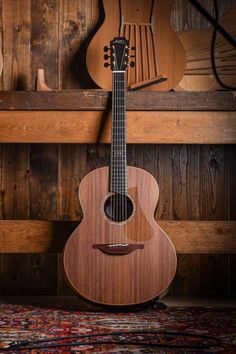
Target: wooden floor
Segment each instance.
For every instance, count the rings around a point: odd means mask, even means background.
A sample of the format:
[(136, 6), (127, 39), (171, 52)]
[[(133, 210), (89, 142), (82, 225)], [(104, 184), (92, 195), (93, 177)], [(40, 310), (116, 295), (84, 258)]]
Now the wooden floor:
[[(34, 304), (47, 305), (55, 305), (76, 306), (81, 307), (81, 310), (91, 309), (91, 305), (86, 304), (81, 300), (74, 296), (0, 296), (0, 304), (29, 304), (36, 305)], [(208, 297), (204, 298), (196, 297), (170, 297), (166, 296), (161, 302), (168, 306), (182, 306), (215, 307), (236, 307), (236, 298), (212, 298)]]

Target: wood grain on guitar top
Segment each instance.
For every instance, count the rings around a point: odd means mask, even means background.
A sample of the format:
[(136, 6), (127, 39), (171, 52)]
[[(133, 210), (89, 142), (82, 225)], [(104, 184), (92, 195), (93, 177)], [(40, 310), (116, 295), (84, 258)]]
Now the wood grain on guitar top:
[[(75, 292), (89, 300), (106, 305), (131, 305), (145, 302), (159, 296), (167, 289), (173, 278), (176, 270), (176, 253), (171, 241), (155, 221), (153, 216), (159, 193), (157, 182), (149, 173), (141, 169), (133, 167), (127, 167), (128, 183), (128, 194), (133, 203), (133, 213), (126, 222), (114, 222), (108, 219), (104, 211), (104, 203), (109, 194), (109, 167), (103, 167), (95, 170), (85, 176), (81, 183), (79, 195), (84, 214), (82, 222), (69, 239), (64, 250), (64, 268), (67, 279)], [(93, 244), (116, 244), (114, 243), (129, 244), (140, 244), (144, 245), (143, 249), (137, 249), (131, 253), (120, 255), (113, 255), (107, 254), (98, 249), (93, 248)]]

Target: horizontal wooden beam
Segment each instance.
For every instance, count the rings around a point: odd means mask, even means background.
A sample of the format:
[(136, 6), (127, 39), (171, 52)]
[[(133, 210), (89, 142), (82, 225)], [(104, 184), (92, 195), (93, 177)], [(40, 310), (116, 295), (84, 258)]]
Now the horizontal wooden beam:
[[(78, 90), (76, 91), (58, 91), (46, 92), (24, 91), (5, 91), (0, 92), (0, 109), (3, 110), (90, 110), (105, 110), (110, 104), (111, 93), (103, 90)], [(163, 111), (167, 110), (174, 111), (219, 111), (236, 110), (236, 104), (235, 95), (231, 92), (173, 92), (137, 91), (127, 93), (127, 110), (147, 111), (148, 110), (153, 111), (157, 110)]]
[[(110, 142), (111, 119), (110, 113), (99, 111), (81, 111), (77, 112), (73, 111), (0, 111), (0, 142), (5, 143), (108, 143)], [(184, 143), (197, 144), (229, 144), (236, 143), (236, 112), (226, 111), (213, 112), (165, 111), (150, 111), (146, 112), (130, 111), (127, 114), (127, 143), (152, 143), (169, 144), (173, 143), (180, 144)]]
[[(5, 220), (0, 222), (0, 253), (56, 253), (61, 252), (66, 241), (71, 233), (79, 224), (79, 222), (63, 221), (51, 221)], [(236, 221), (158, 221), (158, 223), (165, 231), (169, 236), (179, 254), (200, 253), (220, 253), (231, 254), (236, 253)]]

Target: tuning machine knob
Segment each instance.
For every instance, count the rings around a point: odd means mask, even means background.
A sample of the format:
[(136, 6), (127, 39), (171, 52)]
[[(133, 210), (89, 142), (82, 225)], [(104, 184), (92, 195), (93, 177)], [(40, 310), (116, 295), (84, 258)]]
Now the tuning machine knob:
[(104, 57), (105, 60), (109, 59), (111, 57), (107, 54), (105, 54)]
[(105, 67), (111, 66), (112, 65), (107, 62), (105, 62), (104, 64), (104, 68)]
[(111, 49), (107, 46), (104, 46), (104, 52), (109, 52), (107, 51)]
[(133, 61), (132, 61), (128, 64), (130, 67), (134, 67), (135, 66), (135, 62)]

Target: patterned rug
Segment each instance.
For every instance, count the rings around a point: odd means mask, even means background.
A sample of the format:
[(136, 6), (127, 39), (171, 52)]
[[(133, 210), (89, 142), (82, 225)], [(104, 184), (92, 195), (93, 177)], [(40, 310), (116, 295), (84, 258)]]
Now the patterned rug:
[[(213, 353), (236, 353), (236, 309), (222, 308), (171, 307), (156, 310), (150, 309), (133, 312), (82, 312), (74, 308), (50, 307), (22, 305), (0, 305), (0, 346), (7, 345), (14, 341), (26, 341), (24, 345), (25, 349), (11, 349), (5, 350), (1, 349), (0, 353), (89, 353)], [(32, 348), (32, 341), (40, 341), (34, 344), (42, 348)], [(51, 340), (63, 336), (63, 341)], [(50, 338), (50, 342), (43, 341)], [(32, 349), (26, 349), (28, 345)], [(70, 336), (74, 338), (65, 339)]]

